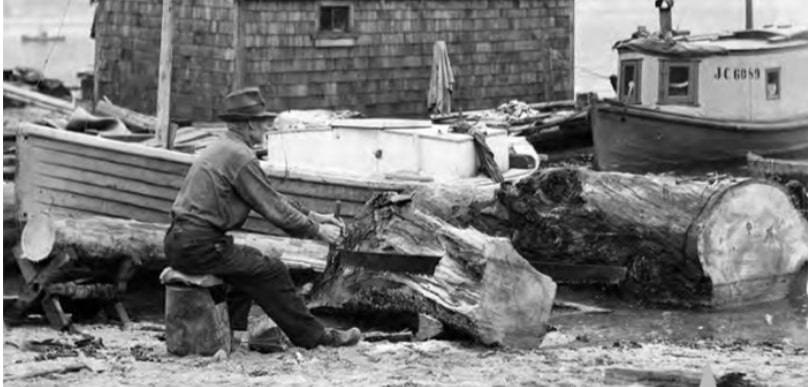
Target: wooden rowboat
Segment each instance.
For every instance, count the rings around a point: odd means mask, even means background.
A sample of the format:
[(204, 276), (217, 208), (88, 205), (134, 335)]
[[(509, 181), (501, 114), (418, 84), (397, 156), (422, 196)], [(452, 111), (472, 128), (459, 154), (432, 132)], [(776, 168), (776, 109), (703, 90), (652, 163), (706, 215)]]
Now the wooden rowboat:
[[(18, 155), (16, 186), (19, 219), (23, 221), (32, 214), (41, 213), (71, 216), (97, 215), (156, 223), (168, 223), (169, 211), (186, 173), (194, 159), (194, 155), (136, 144), (121, 142), (23, 123), (17, 137)], [(352, 217), (376, 191), (402, 191), (415, 188), (428, 182), (413, 180), (393, 180), (382, 177), (367, 177), (323, 171), (314, 171), (287, 165), (281, 167), (262, 160), (262, 166), (278, 191), (313, 211), (329, 213), (333, 211), (335, 202), (341, 200), (343, 216)], [(283, 233), (253, 212), (244, 227), (245, 231), (283, 235)], [(484, 177), (470, 177), (460, 179), (439, 181), (448, 184), (460, 184), (497, 186), (492, 180)], [(507, 169), (503, 174), (507, 180), (514, 180), (530, 174), (538, 167), (538, 158), (532, 169)], [(294, 149), (294, 153), (318, 153), (309, 149)]]

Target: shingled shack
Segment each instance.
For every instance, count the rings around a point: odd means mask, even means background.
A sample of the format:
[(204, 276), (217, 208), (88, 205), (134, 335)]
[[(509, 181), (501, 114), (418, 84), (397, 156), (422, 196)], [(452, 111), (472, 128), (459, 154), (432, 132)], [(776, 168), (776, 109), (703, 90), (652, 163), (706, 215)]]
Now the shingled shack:
[[(528, 102), (571, 98), (573, 89), (573, 0), (366, 0), (358, 1), (284, 0), (174, 0), (174, 24), (171, 113), (172, 120), (214, 120), (223, 95), (238, 85), (259, 85), (273, 110), (319, 108), (354, 109), (372, 116), (412, 116), (425, 114), (433, 44), (440, 39), (446, 42), (456, 81), (453, 106), (464, 110), (490, 108), (515, 97)], [(95, 96), (106, 96), (118, 104), (149, 114), (155, 114), (161, 29), (162, 0), (99, 0), (94, 26), (96, 45), (95, 72)]]

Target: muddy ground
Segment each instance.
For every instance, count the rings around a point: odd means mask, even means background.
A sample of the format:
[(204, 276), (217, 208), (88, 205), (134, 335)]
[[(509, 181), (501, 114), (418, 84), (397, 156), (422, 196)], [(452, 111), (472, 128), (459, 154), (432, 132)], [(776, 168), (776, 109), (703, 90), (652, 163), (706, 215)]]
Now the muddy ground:
[[(633, 383), (612, 376), (619, 369), (677, 371), (691, 380), (698, 380), (707, 365), (717, 377), (734, 372), (744, 373), (747, 380), (763, 386), (808, 386), (808, 318), (785, 302), (721, 312), (670, 311), (653, 309), (640, 309), (603, 294), (562, 289), (559, 298), (612, 308), (611, 314), (578, 314), (572, 309), (556, 309), (550, 322), (556, 330), (548, 334), (541, 348), (533, 350), (510, 350), (481, 347), (468, 342), (433, 340), (422, 342), (364, 342), (349, 348), (289, 349), (282, 353), (264, 354), (249, 351), (244, 343), (227, 359), (196, 357), (177, 358), (167, 354), (162, 336), (160, 293), (138, 295), (138, 300), (129, 302), (131, 312), (140, 320), (126, 331), (110, 324), (78, 325), (95, 340), (54, 352), (52, 345), (47, 352), (30, 344), (47, 340), (75, 345), (80, 336), (57, 333), (43, 325), (31, 324), (4, 330), (4, 384), (8, 386), (177, 386), (211, 385), (236, 386), (259, 385), (286, 386), (545, 386), (654, 385)], [(24, 363), (60, 356), (76, 356), (80, 351), (91, 369), (16, 380), (12, 374)], [(684, 381), (670, 385), (688, 385)]]

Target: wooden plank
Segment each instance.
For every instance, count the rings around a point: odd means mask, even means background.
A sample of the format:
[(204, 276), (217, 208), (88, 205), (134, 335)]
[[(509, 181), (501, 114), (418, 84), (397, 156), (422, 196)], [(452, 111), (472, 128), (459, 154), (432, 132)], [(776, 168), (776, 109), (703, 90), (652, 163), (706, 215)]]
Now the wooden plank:
[(530, 261), (532, 266), (542, 273), (549, 276), (557, 283), (578, 284), (619, 284), (625, 277), (628, 270), (624, 267), (620, 266), (567, 264), (559, 263)]
[(3, 82), (3, 96), (20, 101), (55, 112), (69, 115), (74, 111), (75, 107), (71, 102), (34, 91), (26, 89), (8, 82)]
[(86, 157), (65, 153), (53, 152), (43, 148), (37, 148), (27, 154), (29, 162), (33, 162), (35, 167), (34, 171), (38, 174), (43, 173), (42, 168), (60, 168), (72, 171), (90, 173), (103, 176), (123, 179), (152, 187), (160, 187), (177, 191), (181, 188), (184, 174), (173, 174), (108, 162), (96, 158)]
[[(48, 139), (33, 139), (33, 145), (34, 147), (64, 154), (70, 154), (103, 162), (126, 166), (134, 168), (150, 170), (175, 175), (184, 175), (187, 171), (193, 161), (192, 157), (181, 162), (176, 162), (158, 158), (120, 153), (116, 150), (102, 147), (72, 144)], [(136, 144), (128, 144), (134, 149), (149, 149)], [(22, 142), (28, 142), (30, 139)]]
[(61, 144), (66, 144), (66, 143), (78, 145), (91, 149), (101, 149), (123, 157), (128, 156), (135, 156), (135, 160), (145, 161), (150, 160), (156, 165), (159, 165), (158, 160), (163, 163), (169, 161), (179, 164), (190, 165), (194, 156), (188, 154), (136, 144), (125, 143), (101, 138), (96, 136), (92, 136), (65, 131), (55, 130), (37, 125), (27, 123), (23, 123), (18, 134), (18, 142), (20, 142), (19, 135), (24, 139), (32, 137), (48, 139)]
[(164, 210), (158, 210), (116, 201), (104, 201), (81, 194), (60, 192), (48, 192), (47, 194), (30, 201), (25, 201), (28, 203), (23, 209), (26, 215), (42, 213), (74, 216), (78, 213), (83, 213), (127, 219), (133, 219), (145, 222), (158, 223), (168, 223), (170, 214)]
[(111, 188), (73, 181), (69, 181), (62, 179), (41, 175), (35, 185), (40, 188), (47, 189), (51, 195), (59, 194), (78, 195), (97, 203), (112, 202), (129, 205), (143, 209), (153, 209), (157, 210), (162, 209), (167, 213), (173, 202), (174, 198), (157, 198), (150, 196), (125, 192), (115, 188)]
[(173, 202), (178, 192), (177, 188), (139, 182), (117, 176), (78, 169), (43, 162), (37, 166), (38, 174), (44, 178), (58, 179), (63, 181), (61, 185), (54, 187), (59, 188), (63, 188), (71, 183), (81, 183), (118, 190), (125, 193), (142, 195), (148, 197), (167, 200)]
[(700, 385), (701, 378), (699, 374), (674, 370), (644, 370), (621, 368), (609, 368), (605, 370), (604, 379), (604, 384), (609, 385), (617, 385), (626, 386), (630, 385), (667, 386), (671, 387), (676, 386), (689, 386), (696, 387)]
[(171, 149), (170, 116), (171, 82), (173, 51), (174, 13), (173, 0), (162, 0), (162, 15), (161, 38), (158, 85), (156, 135), (161, 147), (167, 149)]
[(244, 0), (234, 0), (234, 4), (232, 13), (233, 17), (233, 25), (235, 29), (233, 36), (233, 46), (235, 52), (233, 82), (232, 89), (238, 89), (244, 87), (247, 73), (246, 68), (245, 30), (245, 24), (243, 20), (244, 4)]

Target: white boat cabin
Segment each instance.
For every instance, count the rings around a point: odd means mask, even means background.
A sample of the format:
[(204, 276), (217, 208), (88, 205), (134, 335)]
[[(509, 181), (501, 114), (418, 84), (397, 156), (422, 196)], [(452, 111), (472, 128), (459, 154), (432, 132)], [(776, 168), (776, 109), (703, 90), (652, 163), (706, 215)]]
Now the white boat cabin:
[(619, 100), (625, 103), (645, 106), (664, 111), (702, 117), (740, 121), (757, 121), (780, 120), (808, 114), (808, 29), (789, 26), (774, 26), (758, 29), (751, 29), (722, 35), (678, 36), (665, 40), (658, 37), (638, 37), (615, 44), (619, 57), (619, 72), (616, 90)]
[[(323, 175), (389, 179), (395, 176), (402, 178), (421, 178), (433, 181), (453, 181), (477, 176), (480, 170), (471, 134), (451, 133), (448, 125), (433, 125), (430, 121), (398, 119), (345, 119), (333, 121), (328, 128), (279, 131), (267, 133), (266, 143), (268, 154), (266, 162), (275, 169), (319, 173)], [(509, 137), (506, 130), (488, 128), (486, 132), (486, 142), (492, 151), (500, 171), (505, 173), (509, 168), (509, 153), (514, 146), (514, 138)], [(535, 153), (526, 141), (522, 140), (531, 151)]]

